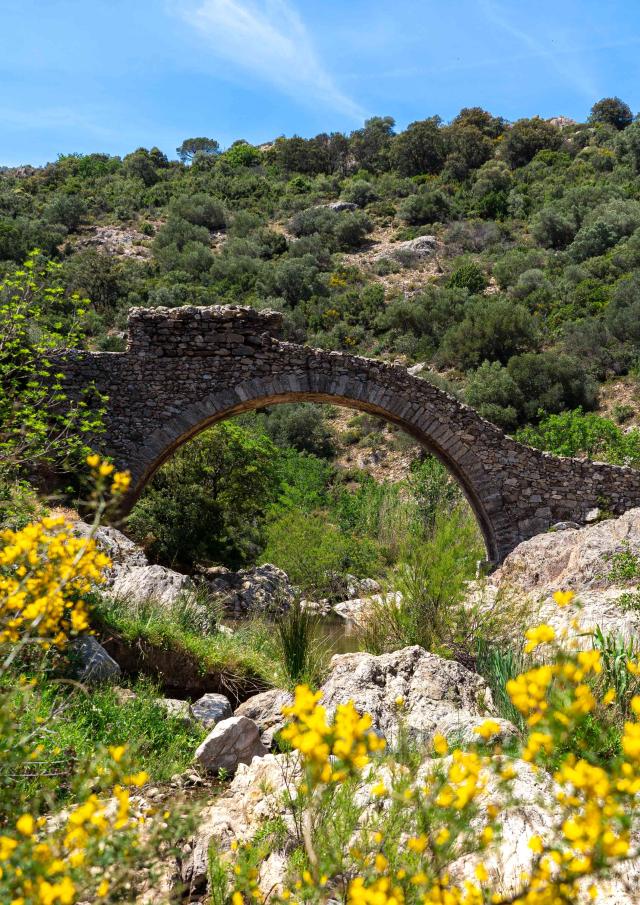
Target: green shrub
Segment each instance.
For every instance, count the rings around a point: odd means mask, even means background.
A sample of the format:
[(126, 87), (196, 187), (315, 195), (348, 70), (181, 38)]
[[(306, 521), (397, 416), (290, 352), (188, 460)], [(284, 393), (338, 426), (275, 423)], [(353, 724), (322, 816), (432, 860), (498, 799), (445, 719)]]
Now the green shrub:
[(461, 262), (452, 272), (447, 282), (448, 286), (455, 288), (467, 289), (472, 294), (479, 294), (483, 292), (487, 285), (487, 279), (483, 269), (480, 265), (472, 261)]
[(204, 432), (181, 448), (154, 476), (128, 518), (128, 526), (133, 537), (144, 546), (151, 557), (168, 565), (190, 566), (196, 562), (217, 562), (236, 568), (255, 557), (260, 547), (262, 519), (278, 491), (274, 485), (276, 448), (267, 437), (255, 436), (235, 424), (225, 423)]
[(369, 539), (346, 535), (322, 512), (308, 513), (293, 509), (269, 523), (266, 530), (266, 544), (261, 557), (261, 562), (270, 562), (286, 571), (292, 583), (311, 599), (340, 596), (343, 586), (343, 576), (349, 573), (362, 577), (378, 574), (383, 566), (378, 546)]
[(544, 419), (535, 427), (525, 428), (516, 435), (520, 441), (532, 446), (543, 449), (558, 455), (577, 457), (581, 456), (614, 464), (640, 467), (640, 432), (636, 428), (626, 433), (612, 421), (593, 413), (584, 413), (580, 407), (574, 410), (551, 415)]

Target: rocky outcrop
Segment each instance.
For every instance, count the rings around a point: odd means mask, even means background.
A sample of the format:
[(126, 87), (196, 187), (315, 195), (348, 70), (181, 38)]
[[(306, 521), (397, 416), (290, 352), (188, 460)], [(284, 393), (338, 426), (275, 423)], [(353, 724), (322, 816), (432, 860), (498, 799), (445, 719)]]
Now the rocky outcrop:
[(505, 560), (502, 566), (492, 575), (491, 582), (495, 585), (504, 584), (527, 591), (548, 592), (571, 589), (578, 591), (608, 587), (612, 584), (608, 577), (610, 557), (628, 547), (632, 553), (640, 554), (640, 507), (630, 510), (618, 518), (605, 520), (581, 529), (568, 529), (540, 534), (520, 544)]
[(289, 755), (268, 755), (254, 759), (248, 764), (240, 764), (225, 796), (203, 810), (199, 816), (197, 833), (183, 851), (182, 879), (192, 895), (206, 891), (210, 846), (213, 839), (220, 851), (228, 850), (233, 841), (245, 842), (251, 839), (264, 821), (282, 815), (293, 835), (293, 822), (284, 805), (284, 794), (293, 791), (300, 774), (296, 758)]
[[(165, 605), (169, 605), (176, 601), (181, 595), (195, 590), (194, 582), (187, 576), (159, 565), (150, 565), (143, 549), (120, 531), (112, 527), (100, 527), (95, 530), (94, 537), (96, 543), (111, 559), (112, 565), (106, 574), (107, 582), (102, 587), (115, 596), (127, 598), (136, 603), (152, 600)], [(75, 525), (76, 534), (86, 537), (90, 535), (92, 527), (79, 520)]]
[[(637, 584), (611, 577), (612, 559), (615, 554), (628, 551), (634, 555), (640, 555), (640, 509), (633, 509), (616, 519), (609, 519), (578, 529), (570, 527), (537, 536), (519, 545), (505, 560), (503, 566), (492, 575), (484, 591), (487, 602), (500, 593), (518, 594), (531, 600), (529, 622), (547, 622), (555, 628), (557, 636), (565, 632), (582, 647), (591, 647), (590, 633), (599, 628), (606, 634), (613, 634), (627, 641), (636, 640), (640, 632), (640, 610), (628, 604), (630, 596), (638, 592)], [(552, 596), (557, 590), (573, 590), (576, 596), (571, 605), (559, 609)], [(524, 626), (514, 625), (514, 632), (520, 636)]]
[(269, 563), (235, 572), (220, 566), (201, 570), (201, 575), (211, 593), (219, 597), (227, 609), (235, 615), (240, 616), (256, 613), (275, 613), (282, 612), (290, 606), (294, 598), (294, 591), (287, 574), (281, 569)]
[(231, 773), (235, 772), (239, 764), (248, 764), (255, 757), (262, 757), (268, 752), (260, 740), (260, 732), (256, 724), (248, 718), (243, 716), (234, 716), (217, 723), (195, 752), (195, 758), (198, 762), (207, 772), (216, 773), (221, 769)]
[(166, 605), (172, 605), (182, 594), (193, 592), (195, 588), (193, 581), (187, 576), (159, 565), (127, 566), (118, 569), (115, 576), (110, 583), (109, 589), (112, 595), (129, 599), (135, 602), (142, 602), (150, 600)]
[[(322, 687), (324, 704), (330, 717), (338, 705), (352, 701), (360, 712), (370, 714), (373, 720), (373, 728), (392, 744), (398, 736), (401, 724), (413, 738), (429, 742), (437, 732), (450, 738), (470, 734), (488, 713), (493, 713), (493, 703), (489, 688), (481, 677), (454, 661), (443, 659), (416, 646), (378, 656), (365, 653), (342, 654), (332, 657), (330, 676)], [(505, 722), (505, 731), (512, 732), (512, 727)]]
[(437, 240), (435, 236), (426, 235), (418, 237), (414, 239), (395, 243), (380, 253), (379, 258), (392, 258), (403, 264), (408, 264), (423, 260), (432, 256), (437, 248)]

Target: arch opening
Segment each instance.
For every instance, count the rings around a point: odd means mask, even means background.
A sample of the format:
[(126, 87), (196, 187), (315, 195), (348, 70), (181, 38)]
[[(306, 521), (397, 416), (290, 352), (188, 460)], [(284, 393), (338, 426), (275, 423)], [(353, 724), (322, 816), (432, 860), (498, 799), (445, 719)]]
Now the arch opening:
[(480, 494), (469, 477), (468, 473), (448, 451), (412, 421), (373, 402), (328, 392), (316, 391), (290, 391), (286, 392), (272, 392), (245, 398), (223, 407), (212, 404), (210, 414), (203, 414), (203, 404), (198, 405), (198, 414), (195, 419), (190, 419), (187, 413), (175, 419), (174, 425), (165, 426), (157, 433), (163, 438), (159, 443), (155, 434), (145, 446), (156, 451), (154, 456), (135, 477), (134, 485), (124, 504), (124, 514), (130, 511), (158, 470), (183, 446), (206, 430), (239, 415), (274, 406), (305, 402), (342, 407), (369, 414), (397, 427), (417, 442), (422, 449), (442, 463), (461, 490), (473, 513), (483, 539), (488, 561), (493, 564), (499, 560), (499, 547), (492, 519)]

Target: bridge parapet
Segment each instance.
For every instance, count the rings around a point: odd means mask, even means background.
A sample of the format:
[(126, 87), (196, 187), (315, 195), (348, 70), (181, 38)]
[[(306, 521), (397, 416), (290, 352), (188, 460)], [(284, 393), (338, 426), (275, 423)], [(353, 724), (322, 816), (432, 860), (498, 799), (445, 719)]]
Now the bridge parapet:
[(185, 306), (176, 308), (133, 308), (129, 313), (127, 351), (135, 356), (174, 357), (194, 357), (224, 354), (225, 349), (231, 354), (242, 354), (242, 346), (256, 346), (263, 343), (265, 335), (275, 338), (281, 338), (283, 314), (269, 310), (259, 311), (246, 307), (234, 306), (211, 306), (207, 307)]

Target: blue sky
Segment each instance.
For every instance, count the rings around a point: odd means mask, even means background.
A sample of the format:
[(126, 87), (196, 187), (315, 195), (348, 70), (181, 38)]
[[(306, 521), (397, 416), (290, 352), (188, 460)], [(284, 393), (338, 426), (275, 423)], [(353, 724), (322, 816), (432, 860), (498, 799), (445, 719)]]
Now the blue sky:
[(49, 0), (0, 0), (0, 164), (41, 163), (68, 152), (124, 154), (138, 147), (157, 145), (172, 157), (182, 138), (198, 135), (214, 136), (225, 147), (238, 137), (257, 143), (285, 134), (313, 135), (320, 131), (352, 130), (370, 115), (393, 115), (400, 126), (436, 113), (449, 120), (463, 106), (479, 105), (510, 119), (528, 115), (585, 117), (594, 100), (616, 93), (640, 111), (640, 2), (636, 0), (341, 0)]

